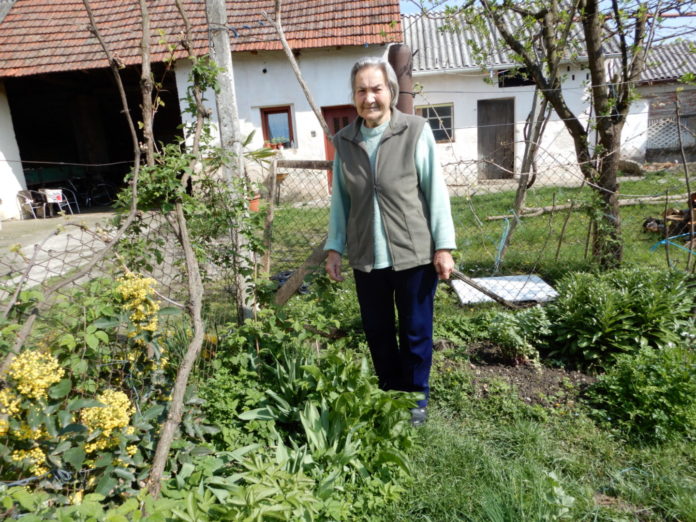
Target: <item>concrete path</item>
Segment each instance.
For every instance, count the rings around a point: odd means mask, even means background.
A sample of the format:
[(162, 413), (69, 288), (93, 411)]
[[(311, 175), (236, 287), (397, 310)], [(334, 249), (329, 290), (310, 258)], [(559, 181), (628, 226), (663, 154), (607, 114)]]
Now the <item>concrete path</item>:
[[(31, 259), (32, 268), (24, 285), (28, 287), (43, 283), (53, 277), (60, 276), (80, 267), (90, 259), (93, 254), (103, 248), (104, 242), (100, 239), (104, 234), (96, 235), (89, 232), (103, 228), (113, 216), (113, 212), (91, 212), (43, 219), (15, 220), (4, 221), (0, 230), (0, 276), (8, 277), (3, 283), (11, 286), (21, 281)], [(15, 246), (19, 247), (21, 255), (17, 255)], [(0, 291), (0, 297), (5, 297), (4, 293)]]

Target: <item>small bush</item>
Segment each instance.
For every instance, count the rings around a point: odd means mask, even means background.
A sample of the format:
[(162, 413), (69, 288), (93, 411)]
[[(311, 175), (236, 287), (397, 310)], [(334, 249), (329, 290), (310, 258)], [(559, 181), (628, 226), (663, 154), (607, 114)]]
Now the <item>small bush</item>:
[(663, 441), (682, 435), (696, 437), (696, 351), (673, 345), (658, 349), (644, 345), (636, 355), (622, 355), (617, 358), (615, 366), (608, 370), (588, 392), (588, 401), (595, 409), (595, 417), (619, 429), (632, 439), (651, 441)]
[(516, 362), (536, 361), (539, 357), (538, 348), (544, 343), (544, 339), (550, 332), (550, 323), (545, 311), (542, 307), (537, 306), (517, 312), (497, 312), (491, 317), (487, 333), (488, 339), (499, 346), (504, 357)]
[(663, 272), (652, 269), (632, 268), (597, 274), (577, 273), (564, 278), (558, 285), (559, 298), (547, 308), (552, 327), (549, 343), (552, 349), (548, 356), (567, 361), (578, 368), (597, 369), (605, 368), (617, 354), (635, 352), (643, 343), (656, 348), (669, 343), (680, 341), (680, 332), (687, 328), (694, 302), (693, 293), (687, 276), (677, 272)]

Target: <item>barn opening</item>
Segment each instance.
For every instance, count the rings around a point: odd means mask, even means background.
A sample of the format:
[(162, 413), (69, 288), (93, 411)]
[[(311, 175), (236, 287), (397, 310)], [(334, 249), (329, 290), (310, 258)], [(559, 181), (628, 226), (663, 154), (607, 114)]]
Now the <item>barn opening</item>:
[[(91, 203), (106, 203), (124, 183), (124, 178), (133, 165), (133, 148), (131, 134), (124, 114), (120, 96), (110, 68), (45, 74), (6, 79), (7, 94), (24, 173), (28, 188), (35, 189), (59, 186), (74, 189), (85, 203), (98, 185), (109, 188), (109, 194), (101, 194), (105, 200)], [(160, 85), (158, 94), (162, 101), (154, 120), (154, 134), (156, 142), (168, 143), (182, 135), (178, 96), (174, 73), (166, 70), (163, 64), (152, 64), (153, 77)], [(142, 120), (140, 109), (140, 67), (129, 67), (120, 71), (131, 115), (136, 125)]]

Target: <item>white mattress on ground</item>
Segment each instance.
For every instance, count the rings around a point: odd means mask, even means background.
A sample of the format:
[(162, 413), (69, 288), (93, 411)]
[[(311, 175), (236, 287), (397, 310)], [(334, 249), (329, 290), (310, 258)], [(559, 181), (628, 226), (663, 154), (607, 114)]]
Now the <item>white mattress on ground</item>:
[[(545, 302), (555, 298), (559, 295), (552, 287), (536, 275), (522, 275), (476, 278), (472, 278), (475, 282), (510, 302), (530, 301)], [(480, 292), (464, 282), (453, 278), (451, 283), (462, 304), (467, 304), (485, 302), (494, 302), (491, 298)]]

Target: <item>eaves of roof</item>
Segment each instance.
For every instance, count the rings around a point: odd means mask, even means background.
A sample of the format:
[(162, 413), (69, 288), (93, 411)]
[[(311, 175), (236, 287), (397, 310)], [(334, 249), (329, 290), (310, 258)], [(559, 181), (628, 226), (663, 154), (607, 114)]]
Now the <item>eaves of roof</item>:
[(647, 83), (670, 82), (676, 81), (683, 76), (689, 73), (696, 74), (696, 42), (684, 41), (665, 44), (651, 48), (646, 59), (645, 66), (640, 78), (640, 83)]
[[(108, 67), (108, 62), (96, 38), (90, 31), (89, 20), (82, 0), (16, 0), (0, 25), (0, 77), (23, 76), (43, 73)], [(285, 0), (282, 4), (282, 22), (287, 40), (293, 49), (378, 45), (402, 41), (398, 0)], [(140, 63), (141, 15), (138, 3), (131, 0), (89, 0), (98, 27), (110, 50), (124, 66)], [(227, 27), (233, 52), (278, 50), (282, 48), (275, 30), (263, 17), (264, 12), (273, 13), (274, 0), (227, 0), (228, 22)], [(172, 0), (147, 0), (151, 28), (151, 57), (153, 61), (183, 58), (188, 54), (180, 45), (184, 34), (184, 23)], [(208, 32), (204, 0), (181, 0), (192, 27), (192, 52), (198, 56), (208, 52)], [(1, 5), (9, 0), (0, 0)]]

